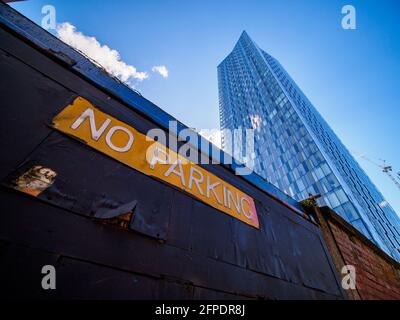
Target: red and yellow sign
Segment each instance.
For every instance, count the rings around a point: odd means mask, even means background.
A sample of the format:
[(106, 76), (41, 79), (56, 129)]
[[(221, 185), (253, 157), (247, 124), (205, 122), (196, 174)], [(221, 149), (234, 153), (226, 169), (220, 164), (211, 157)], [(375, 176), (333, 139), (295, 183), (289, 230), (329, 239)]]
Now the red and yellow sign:
[(192, 162), (183, 156), (141, 133), (132, 127), (102, 112), (85, 99), (78, 97), (53, 119), (53, 127), (77, 138), (91, 147), (117, 160), (126, 165), (147, 175), (156, 177), (187, 192), (207, 204), (252, 226), (259, 228), (259, 224), (254, 201), (251, 197), (218, 177)]

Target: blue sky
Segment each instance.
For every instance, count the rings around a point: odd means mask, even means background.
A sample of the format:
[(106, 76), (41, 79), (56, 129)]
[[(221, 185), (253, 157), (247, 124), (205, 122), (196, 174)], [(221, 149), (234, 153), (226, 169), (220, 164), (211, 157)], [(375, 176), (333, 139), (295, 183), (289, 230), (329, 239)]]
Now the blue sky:
[[(395, 0), (330, 1), (312, 0), (262, 0), (174, 1), (162, 0), (108, 1), (94, 0), (71, 1), (32, 0), (11, 5), (37, 23), (42, 21), (41, 7), (49, 3), (56, 8), (57, 23), (68, 22), (85, 35), (94, 36), (99, 42), (119, 51), (123, 61), (149, 74), (149, 78), (135, 84), (136, 88), (146, 97), (189, 126), (199, 128), (219, 128), (216, 67), (231, 50), (243, 30), (247, 31), (259, 46), (277, 58), (328, 122), (350, 151), (367, 156), (378, 162), (380, 158), (385, 159), (400, 172), (399, 124), (400, 116), (400, 2)], [(360, 158), (359, 162), (399, 215), (400, 213), (400, 190), (374, 165)], [(342, 30), (341, 25), (341, 7), (349, 3), (357, 9), (357, 30)], [(164, 64), (169, 70), (168, 79), (151, 72), (151, 67)]]

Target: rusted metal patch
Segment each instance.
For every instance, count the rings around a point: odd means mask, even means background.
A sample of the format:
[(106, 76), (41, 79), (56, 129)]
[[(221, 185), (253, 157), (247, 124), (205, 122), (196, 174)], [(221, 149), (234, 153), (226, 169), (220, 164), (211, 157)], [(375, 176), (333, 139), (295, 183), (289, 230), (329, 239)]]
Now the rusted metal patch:
[(18, 177), (14, 182), (14, 189), (36, 197), (53, 184), (57, 175), (57, 173), (52, 169), (44, 166), (38, 165), (31, 168), (27, 171)]

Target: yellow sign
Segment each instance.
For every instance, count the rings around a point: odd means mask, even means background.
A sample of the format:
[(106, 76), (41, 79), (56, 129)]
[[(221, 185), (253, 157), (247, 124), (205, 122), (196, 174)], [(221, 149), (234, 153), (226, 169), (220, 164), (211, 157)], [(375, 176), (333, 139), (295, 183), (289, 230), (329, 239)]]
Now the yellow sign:
[(102, 112), (85, 99), (78, 97), (53, 119), (53, 127), (61, 131), (77, 138), (91, 147), (117, 160), (126, 165), (147, 175), (156, 177), (183, 190), (211, 206), (252, 226), (259, 228), (259, 224), (254, 201), (251, 197), (169, 148), (139, 132), (132, 127)]

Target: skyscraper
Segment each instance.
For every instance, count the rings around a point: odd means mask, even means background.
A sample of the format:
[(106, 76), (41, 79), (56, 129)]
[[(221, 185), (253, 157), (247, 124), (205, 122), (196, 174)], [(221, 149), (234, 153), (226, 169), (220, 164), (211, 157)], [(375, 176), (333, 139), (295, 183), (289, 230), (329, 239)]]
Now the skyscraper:
[[(396, 260), (400, 260), (400, 220), (395, 212), (330, 127), (276, 59), (261, 49), (257, 45), (244, 31), (233, 50), (218, 66), (218, 76), (220, 107), (220, 129), (255, 128), (254, 167), (254, 171), (289, 195), (298, 200), (306, 199), (311, 194), (322, 194), (318, 204), (328, 206), (339, 214)], [(227, 148), (227, 137), (222, 135), (222, 147)]]

